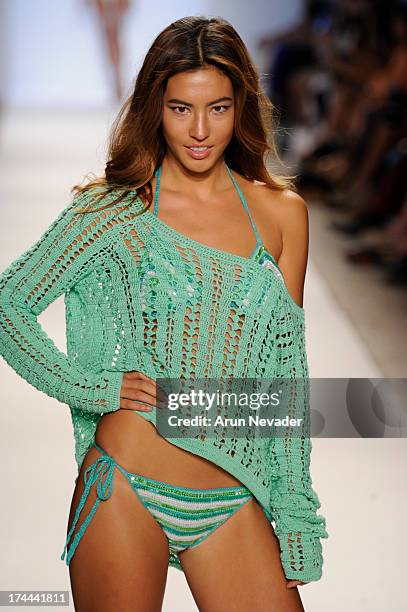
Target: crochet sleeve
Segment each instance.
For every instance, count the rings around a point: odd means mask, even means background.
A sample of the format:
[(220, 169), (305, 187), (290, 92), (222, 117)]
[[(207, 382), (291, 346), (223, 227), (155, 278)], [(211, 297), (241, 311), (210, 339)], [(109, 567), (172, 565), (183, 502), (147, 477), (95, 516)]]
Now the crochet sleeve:
[(65, 293), (90, 271), (105, 255), (108, 231), (112, 226), (110, 209), (78, 215), (75, 210), (78, 206), (87, 209), (92, 198), (87, 192), (77, 195), (50, 225), (36, 243), (6, 268), (0, 277), (0, 354), (16, 373), (39, 390), (54, 398), (75, 408), (94, 413), (112, 412), (119, 408), (122, 372), (102, 370), (97, 372), (82, 368), (60, 351), (38, 322), (37, 318), (52, 302)]
[(280, 544), (280, 558), (287, 579), (294, 579), (306, 582), (315, 581), (321, 579), (323, 562), (321, 538), (328, 538), (325, 518), (315, 513), (320, 506), (319, 498), (312, 487), (312, 481), (310, 473), (310, 459), (312, 446), (310, 432), (309, 378), (305, 341), (305, 323), (303, 318), (296, 319), (294, 323), (292, 315), (287, 314), (279, 318), (284, 328), (278, 336), (277, 347), (279, 376), (286, 378), (285, 387), (288, 393), (287, 413), (295, 419), (303, 418), (303, 428), (299, 430), (285, 429), (283, 435), (270, 439), (269, 454), (272, 483), (271, 492), (271, 511), (276, 525), (275, 532)]

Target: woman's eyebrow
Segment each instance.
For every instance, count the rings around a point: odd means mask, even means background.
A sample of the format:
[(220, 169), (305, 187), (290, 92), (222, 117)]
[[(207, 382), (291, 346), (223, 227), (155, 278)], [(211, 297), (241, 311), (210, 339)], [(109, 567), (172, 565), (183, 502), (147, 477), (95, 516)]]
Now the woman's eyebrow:
[[(207, 106), (210, 106), (217, 103), (224, 101), (233, 101), (232, 97), (226, 96), (217, 99), (208, 103)], [(184, 104), (182, 105), (193, 107), (193, 104), (184, 101), (179, 99), (173, 98), (167, 101), (167, 103), (173, 103)]]

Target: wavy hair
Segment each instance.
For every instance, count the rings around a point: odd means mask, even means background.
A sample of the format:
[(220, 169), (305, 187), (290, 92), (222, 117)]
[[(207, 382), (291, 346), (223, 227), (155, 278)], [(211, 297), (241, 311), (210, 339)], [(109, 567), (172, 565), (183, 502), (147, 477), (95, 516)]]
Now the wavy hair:
[[(235, 96), (235, 116), (234, 133), (224, 152), (224, 159), (231, 169), (248, 179), (263, 182), (272, 190), (296, 189), (294, 182), (295, 177), (269, 172), (266, 166), (266, 156), (281, 164), (274, 137), (276, 122), (275, 108), (264, 92), (260, 82), (259, 75), (240, 36), (229, 22), (221, 18), (207, 18), (200, 16), (188, 16), (173, 22), (156, 37), (148, 51), (136, 79), (134, 90), (122, 106), (114, 122), (109, 136), (108, 155), (104, 176), (94, 178), (84, 186), (74, 185), (71, 190), (75, 195), (95, 188), (95, 196), (90, 202), (98, 201), (115, 190), (119, 190), (119, 197), (100, 208), (92, 210), (102, 210), (117, 203), (133, 192), (147, 205), (140, 214), (152, 205), (152, 190), (151, 179), (165, 156), (167, 146), (161, 128), (163, 99), (168, 79), (175, 74), (208, 66), (215, 66), (230, 78)], [(89, 210), (76, 209), (82, 213)]]

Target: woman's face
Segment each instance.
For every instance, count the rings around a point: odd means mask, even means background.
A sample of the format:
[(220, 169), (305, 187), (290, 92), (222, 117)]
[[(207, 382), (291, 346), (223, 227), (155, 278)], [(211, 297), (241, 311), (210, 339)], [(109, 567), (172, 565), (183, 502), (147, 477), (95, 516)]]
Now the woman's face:
[[(168, 154), (173, 156), (177, 161), (190, 171), (196, 172), (207, 171), (222, 157), (224, 152), (233, 135), (234, 127), (234, 100), (233, 89), (230, 78), (216, 68), (212, 66), (190, 71), (179, 73), (169, 78), (163, 100), (162, 126), (168, 149)], [(204, 147), (203, 152), (193, 151), (190, 147)]]

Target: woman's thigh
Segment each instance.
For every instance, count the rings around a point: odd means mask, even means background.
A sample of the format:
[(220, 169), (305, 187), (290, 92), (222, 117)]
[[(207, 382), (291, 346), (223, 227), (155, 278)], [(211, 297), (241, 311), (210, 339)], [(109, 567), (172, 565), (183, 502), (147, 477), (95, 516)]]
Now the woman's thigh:
[(278, 540), (271, 525), (258, 502), (254, 497), (236, 512), (202, 542), (195, 547), (183, 551), (179, 557), (189, 585), (200, 612), (249, 612), (304, 612), (297, 586), (288, 590), (280, 558), (280, 552)]
[[(161, 610), (165, 589), (168, 567), (168, 541), (162, 529), (141, 502), (120, 469), (114, 468), (112, 495), (106, 500), (101, 500), (74, 553), (69, 566), (72, 591), (76, 612), (106, 612), (115, 611), (153, 612)], [(84, 489), (83, 473), (89, 465), (95, 462), (101, 455), (96, 448), (91, 447), (84, 459), (73, 496), (68, 523), (68, 533), (71, 528), (78, 504)], [(73, 535), (72, 539), (90, 511), (96, 499), (96, 485), (92, 485)]]

